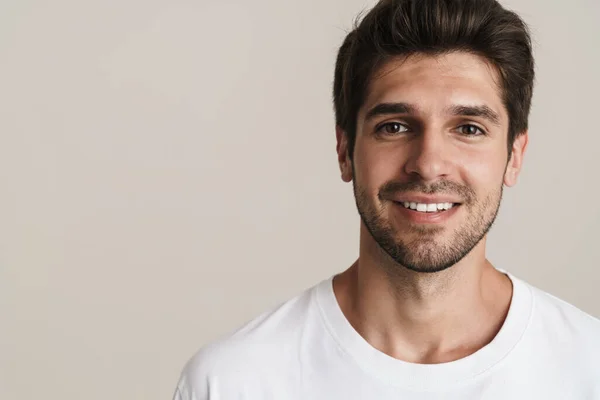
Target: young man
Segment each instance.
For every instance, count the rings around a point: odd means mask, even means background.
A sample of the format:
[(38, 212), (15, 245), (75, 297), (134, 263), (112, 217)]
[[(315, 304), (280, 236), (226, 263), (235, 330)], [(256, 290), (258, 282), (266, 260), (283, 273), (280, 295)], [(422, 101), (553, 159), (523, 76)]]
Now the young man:
[(381, 0), (348, 35), (339, 51), (335, 72), (334, 92), (338, 160), (343, 181), (352, 182), (361, 221), (359, 259), (349, 268), (251, 322), (232, 335), (204, 348), (187, 363), (175, 395), (176, 400), (291, 399), (395, 399), (600, 399), (600, 321), (509, 274), (496, 270), (485, 257), (486, 236), (497, 214), (504, 186), (515, 185), (528, 141), (527, 125), (534, 80), (534, 62), (527, 28), (517, 15), (502, 8), (495, 0)]

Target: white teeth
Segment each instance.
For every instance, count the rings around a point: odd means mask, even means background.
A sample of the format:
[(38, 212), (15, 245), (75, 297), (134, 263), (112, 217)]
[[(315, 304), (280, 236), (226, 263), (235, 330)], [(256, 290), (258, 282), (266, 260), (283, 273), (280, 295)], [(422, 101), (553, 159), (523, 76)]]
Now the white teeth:
[(421, 212), (434, 212), (447, 210), (451, 209), (454, 205), (453, 203), (436, 203), (428, 204), (424, 203), (408, 202), (406, 201), (402, 203), (404, 207)]

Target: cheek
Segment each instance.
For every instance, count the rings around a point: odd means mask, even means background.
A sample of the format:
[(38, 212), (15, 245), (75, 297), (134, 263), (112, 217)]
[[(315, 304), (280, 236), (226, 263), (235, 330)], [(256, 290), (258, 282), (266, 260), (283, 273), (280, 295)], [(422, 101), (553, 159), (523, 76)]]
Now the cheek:
[(505, 159), (498, 157), (498, 153), (485, 155), (481, 154), (473, 157), (463, 157), (459, 163), (460, 168), (462, 172), (462, 179), (478, 193), (478, 197), (484, 197), (492, 191), (497, 191), (503, 183), (506, 164)]
[(398, 150), (388, 149), (384, 147), (372, 146), (366, 146), (357, 142), (354, 155), (355, 165), (355, 172), (362, 185), (362, 186), (376, 190), (385, 183), (391, 180), (397, 180), (402, 170), (402, 161), (403, 157)]

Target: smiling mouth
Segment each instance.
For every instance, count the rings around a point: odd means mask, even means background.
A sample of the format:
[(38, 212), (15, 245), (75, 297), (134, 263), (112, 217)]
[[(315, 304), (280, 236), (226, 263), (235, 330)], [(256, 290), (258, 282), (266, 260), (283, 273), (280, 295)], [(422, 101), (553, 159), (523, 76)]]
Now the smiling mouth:
[(461, 205), (461, 203), (427, 203), (405, 202), (399, 202), (395, 201), (393, 202), (405, 208), (416, 212), (425, 213), (435, 213), (444, 212)]

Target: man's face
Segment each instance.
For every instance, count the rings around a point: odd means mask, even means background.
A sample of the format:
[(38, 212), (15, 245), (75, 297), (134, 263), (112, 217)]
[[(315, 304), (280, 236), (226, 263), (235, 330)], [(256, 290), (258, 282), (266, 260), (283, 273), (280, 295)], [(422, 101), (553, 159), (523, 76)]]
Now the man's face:
[(345, 135), (338, 131), (338, 154), (344, 180), (353, 180), (356, 203), (364, 225), (375, 241), (396, 263), (413, 270), (423, 272), (437, 272), (454, 265), (470, 252), (487, 233), (497, 214), (504, 184), (511, 185), (516, 181), (527, 140), (526, 133), (515, 142), (510, 161), (507, 148), (508, 116), (500, 96), (497, 73), (483, 58), (468, 53), (456, 52), (440, 56), (418, 55), (388, 62), (372, 77), (366, 99), (359, 111), (353, 163), (345, 153)]

